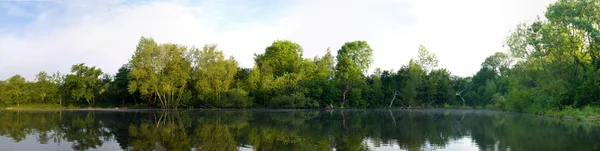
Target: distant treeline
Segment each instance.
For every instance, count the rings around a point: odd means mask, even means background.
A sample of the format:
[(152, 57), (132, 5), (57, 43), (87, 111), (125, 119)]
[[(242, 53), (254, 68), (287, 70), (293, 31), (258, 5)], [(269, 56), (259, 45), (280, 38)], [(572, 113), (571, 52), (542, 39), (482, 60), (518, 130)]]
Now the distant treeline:
[(18, 106), (22, 104), (37, 104), (130, 106), (134, 105), (167, 108), (247, 108), (252, 107), (275, 108), (342, 108), (422, 107), (461, 106), (484, 107), (515, 111), (536, 112), (600, 104), (600, 63), (600, 1), (561, 0), (547, 7), (546, 20), (538, 20), (518, 25), (507, 38), (505, 45), (509, 51), (505, 53), (498, 52), (487, 58), (481, 65), (481, 69), (472, 77), (452, 76), (448, 70), (437, 68), (437, 57), (423, 46), (418, 47), (419, 56), (395, 71), (376, 69), (373, 74), (366, 74), (373, 61), (373, 51), (366, 41), (350, 41), (340, 47), (334, 57), (328, 48), (324, 57), (303, 58), (303, 49), (299, 44), (285, 40), (276, 41), (261, 54), (255, 54), (253, 68), (241, 68), (233, 57), (226, 58), (216, 45), (207, 45), (201, 48), (189, 47), (176, 44), (157, 44), (152, 38), (142, 37), (130, 61), (122, 66), (116, 75), (107, 75), (97, 68), (79, 64), (73, 65), (69, 74), (39, 72), (35, 81), (27, 81), (18, 74), (5, 81), (0, 81), (0, 106)]
[[(124, 64), (114, 76), (104, 74), (101, 69), (80, 64), (72, 65), (70, 74), (55, 73), (51, 75), (45, 72), (40, 72), (34, 81), (26, 81), (21, 75), (16, 75), (1, 83), (0, 103), (5, 106), (18, 106), (22, 104), (52, 104), (86, 106), (130, 106), (134, 105), (167, 108), (241, 108), (256, 107), (279, 108), (340, 108), (344, 107), (359, 108), (373, 108), (394, 106), (421, 107), (455, 103), (454, 89), (452, 88), (450, 74), (446, 69), (433, 69), (437, 64), (437, 58), (422, 45), (419, 50), (419, 59), (415, 61), (411, 60), (408, 65), (404, 66), (397, 72), (376, 70), (373, 75), (364, 75), (373, 61), (372, 56), (373, 51), (365, 41), (354, 41), (345, 43), (337, 52), (336, 58), (328, 48), (323, 57), (302, 58), (303, 49), (299, 44), (285, 40), (276, 41), (270, 46), (266, 48), (264, 54), (255, 54), (255, 66), (251, 68), (241, 68), (233, 57), (226, 58), (216, 45), (206, 45), (202, 48), (188, 47), (176, 44), (157, 44), (152, 38), (142, 37), (133, 56), (128, 63)], [(395, 95), (396, 101), (390, 104)]]

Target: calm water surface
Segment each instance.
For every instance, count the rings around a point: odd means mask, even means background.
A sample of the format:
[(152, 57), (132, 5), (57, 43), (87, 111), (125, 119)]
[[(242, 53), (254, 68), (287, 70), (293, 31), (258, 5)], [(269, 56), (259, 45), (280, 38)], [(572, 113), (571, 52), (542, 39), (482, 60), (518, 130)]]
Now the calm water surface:
[(479, 110), (434, 110), (334, 110), (330, 111), (316, 110), (202, 110), (168, 111), (145, 110), (131, 111), (0, 111), (0, 151), (42, 150), (47, 151), (70, 150), (204, 150), (208, 151), (231, 150), (359, 150), (450, 150), (454, 151), (473, 150), (538, 150), (542, 151), (561, 150), (583, 151), (588, 150), (600, 150), (600, 128), (586, 123), (534, 116), (529, 114), (518, 114)]

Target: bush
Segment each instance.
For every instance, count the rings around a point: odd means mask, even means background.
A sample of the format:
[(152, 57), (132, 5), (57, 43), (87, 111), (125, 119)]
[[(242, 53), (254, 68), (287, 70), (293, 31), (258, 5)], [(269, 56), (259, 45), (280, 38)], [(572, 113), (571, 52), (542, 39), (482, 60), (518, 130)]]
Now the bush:
[(293, 108), (307, 108), (318, 107), (318, 102), (304, 96), (305, 95), (299, 92), (296, 92), (289, 95), (286, 94), (273, 97), (270, 102), (271, 107)]
[(450, 108), (451, 107), (448, 103), (444, 103), (443, 106), (445, 108)]
[(492, 100), (494, 104), (495, 105), (491, 108), (495, 109), (499, 109), (502, 110), (506, 108), (506, 100), (500, 93), (496, 93), (492, 96)]
[(239, 108), (251, 107), (253, 103), (252, 98), (248, 96), (248, 92), (242, 89), (236, 88), (228, 90), (221, 98), (221, 101), (218, 103), (220, 107), (241, 107)]

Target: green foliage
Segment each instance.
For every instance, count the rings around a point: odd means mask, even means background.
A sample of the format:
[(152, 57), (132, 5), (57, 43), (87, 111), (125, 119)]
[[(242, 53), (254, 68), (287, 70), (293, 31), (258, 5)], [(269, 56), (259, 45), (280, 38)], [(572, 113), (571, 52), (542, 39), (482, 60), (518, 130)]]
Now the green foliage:
[(129, 75), (131, 79), (128, 89), (130, 93), (134, 93), (135, 91), (139, 91), (141, 95), (146, 96), (146, 100), (151, 104), (155, 104), (158, 100), (158, 106), (164, 108), (176, 108), (186, 103), (189, 98), (187, 94), (190, 90), (186, 90), (190, 76), (191, 70), (190, 62), (185, 59), (184, 56), (188, 51), (186, 47), (175, 44), (164, 44), (158, 45), (153, 39), (142, 37), (131, 60), (132, 69)]
[(355, 41), (346, 43), (338, 50), (338, 54), (336, 57), (338, 62), (335, 67), (335, 76), (338, 81), (342, 84), (341, 87), (343, 91), (342, 98), (342, 102), (341, 107), (343, 108), (349, 93), (355, 85), (364, 83), (364, 74), (369, 68), (373, 61), (372, 54), (373, 56), (373, 51), (370, 47), (366, 41)]
[(279, 95), (272, 98), (271, 102), (269, 103), (270, 107), (291, 108), (313, 108), (318, 106), (318, 103), (310, 98), (306, 97), (303, 93), (299, 92), (295, 92), (297, 93)]
[(444, 104), (453, 103), (455, 98), (455, 88), (454, 90), (451, 84), (450, 73), (448, 70), (444, 69), (438, 69), (436, 70), (432, 70), (429, 74), (428, 78), (429, 94), (428, 103), (429, 101), (432, 105), (436, 105), (436, 106)]
[(7, 102), (6, 104), (12, 105), (15, 104), (18, 106), (26, 101), (27, 101), (25, 94), (27, 94), (26, 91), (26, 83), (25, 78), (19, 75), (15, 75), (7, 80), (7, 84), (5, 88), (6, 90), (5, 95)]
[(128, 89), (130, 82), (129, 73), (130, 75), (131, 69), (131, 65), (132, 64), (128, 63), (123, 65), (118, 69), (118, 71), (114, 77), (112, 82), (109, 85), (108, 90), (111, 96), (111, 100), (113, 104), (128, 105), (133, 105), (138, 104), (138, 101), (141, 101), (139, 91), (134, 91), (133, 94), (129, 93)]
[(83, 63), (79, 63), (81, 64), (76, 64), (71, 67), (71, 74), (66, 75), (64, 87), (67, 87), (68, 93), (74, 101), (78, 101), (84, 99), (88, 105), (92, 105), (96, 103), (96, 98), (103, 90), (103, 84), (99, 76), (102, 75), (102, 70), (95, 67), (88, 67)]
[(243, 108), (252, 107), (253, 103), (252, 101), (253, 99), (247, 95), (249, 93), (242, 89), (236, 88), (232, 88), (234, 89), (229, 89), (221, 98), (219, 102), (218, 107), (232, 107)]
[[(232, 107), (235, 105), (221, 102), (227, 100), (223, 100), (222, 96), (229, 91), (230, 87), (234, 84), (235, 76), (237, 73), (238, 64), (232, 56), (226, 60), (222, 51), (218, 50), (216, 45), (205, 45), (202, 50), (196, 49), (191, 50), (189, 59), (192, 64), (192, 74), (191, 79), (197, 98), (202, 102), (202, 106), (212, 107), (210, 106), (225, 107)], [(239, 95), (244, 93), (238, 93), (234, 95)], [(239, 107), (246, 107), (244, 104)]]
[(418, 60), (416, 61), (418, 65), (422, 67), (427, 71), (429, 72), (429, 71), (433, 70), (433, 68), (437, 67), (439, 62), (437, 59), (436, 55), (434, 53), (430, 52), (426, 49), (424, 45), (420, 45), (419, 47), (418, 54)]
[(270, 46), (266, 48), (264, 54), (255, 55), (256, 64), (262, 72), (266, 72), (272, 74), (277, 77), (282, 76), (286, 73), (296, 73), (300, 72), (303, 60), (302, 55), (303, 51), (300, 45), (291, 41), (285, 40), (277, 40)]

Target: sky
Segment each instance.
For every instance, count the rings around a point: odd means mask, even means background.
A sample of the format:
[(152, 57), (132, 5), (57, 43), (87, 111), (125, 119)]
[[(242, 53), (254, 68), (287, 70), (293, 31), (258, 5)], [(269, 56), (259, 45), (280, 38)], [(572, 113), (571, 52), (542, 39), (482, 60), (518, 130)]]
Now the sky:
[(206, 44), (216, 44), (226, 55), (235, 57), (242, 67), (252, 67), (254, 54), (263, 53), (265, 48), (277, 40), (290, 40), (302, 45), (306, 59), (324, 55), (328, 47), (335, 53), (345, 42), (359, 40), (367, 41), (373, 50), (374, 62), (369, 70), (372, 71), (377, 67), (383, 70), (397, 70), (412, 58), (416, 58), (419, 45), (423, 45), (437, 56), (440, 68), (447, 68), (453, 75), (470, 76), (477, 72), (485, 58), (496, 52), (503, 52), (507, 50), (502, 45), (510, 30), (515, 28), (519, 23), (530, 21), (543, 16), (546, 7), (556, 0), (352, 0), (153, 0), (0, 0), (0, 79), (6, 79), (16, 74), (23, 76), (29, 80), (34, 80), (39, 71), (69, 73), (71, 65), (81, 63), (100, 68), (106, 73), (113, 74), (130, 59), (140, 38), (144, 36), (153, 38), (159, 43), (173, 43), (201, 47)]

